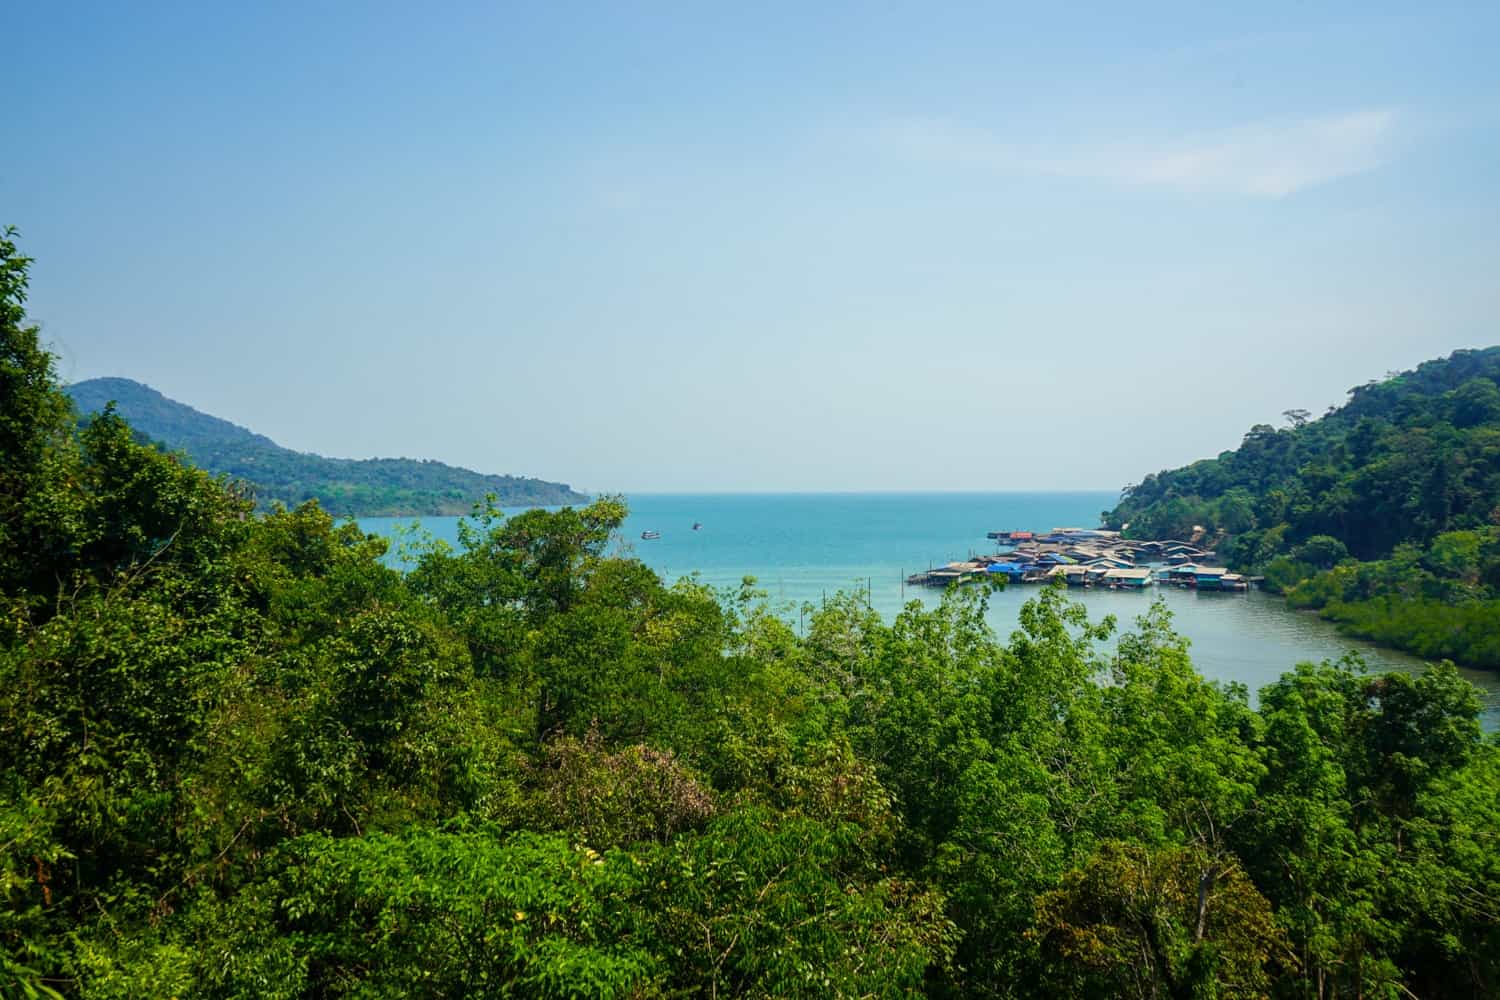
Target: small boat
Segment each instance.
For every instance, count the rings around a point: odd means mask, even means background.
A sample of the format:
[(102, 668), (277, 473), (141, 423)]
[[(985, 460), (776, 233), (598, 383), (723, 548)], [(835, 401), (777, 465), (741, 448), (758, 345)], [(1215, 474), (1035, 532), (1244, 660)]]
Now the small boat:
[(644, 540), (650, 540), (659, 539), (661, 535), (660, 531), (652, 530), (646, 530), (641, 532), (641, 538)]
[(693, 527), (692, 525), (692, 530), (696, 531), (700, 530), (702, 526), (701, 522), (694, 522)]

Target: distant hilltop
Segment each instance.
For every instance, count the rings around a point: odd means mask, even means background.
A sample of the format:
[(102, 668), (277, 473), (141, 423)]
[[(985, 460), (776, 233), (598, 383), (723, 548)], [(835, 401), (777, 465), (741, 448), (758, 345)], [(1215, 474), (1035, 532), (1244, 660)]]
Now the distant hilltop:
[(111, 402), (139, 435), (170, 450), (183, 452), (202, 468), (250, 484), (261, 507), (280, 502), (292, 507), (313, 498), (333, 514), (360, 516), (403, 516), (467, 514), (475, 503), (493, 492), (501, 506), (548, 506), (586, 502), (590, 498), (561, 483), (509, 475), (488, 475), (434, 461), (404, 458), (340, 459), (293, 451), (264, 436), (171, 399), (148, 386), (126, 378), (96, 378), (66, 387), (82, 418), (101, 411)]

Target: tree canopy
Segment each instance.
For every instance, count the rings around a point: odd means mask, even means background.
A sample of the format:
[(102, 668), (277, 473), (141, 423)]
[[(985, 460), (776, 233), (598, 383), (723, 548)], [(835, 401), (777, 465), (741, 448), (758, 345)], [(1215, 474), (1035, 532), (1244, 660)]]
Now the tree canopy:
[(1236, 569), (1265, 576), (1268, 587), (1287, 593), (1293, 606), (1319, 609), (1347, 631), (1435, 659), (1448, 658), (1468, 665), (1500, 669), (1500, 478), (1500, 349), (1462, 351), (1351, 390), (1348, 402), (1313, 421), (1303, 410), (1287, 410), (1288, 427), (1253, 426), (1239, 448), (1179, 469), (1153, 474), (1127, 489), (1119, 507), (1104, 514), (1106, 522), (1140, 538), (1186, 537), (1200, 527)]

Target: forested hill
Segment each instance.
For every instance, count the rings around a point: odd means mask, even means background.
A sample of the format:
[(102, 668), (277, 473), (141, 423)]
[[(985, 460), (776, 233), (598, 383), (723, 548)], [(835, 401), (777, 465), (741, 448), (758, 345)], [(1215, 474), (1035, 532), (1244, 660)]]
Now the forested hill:
[(283, 448), (269, 438), (176, 401), (143, 384), (125, 378), (100, 378), (79, 382), (66, 389), (83, 417), (102, 411), (111, 400), (138, 434), (169, 449), (183, 451), (201, 468), (251, 483), (262, 508), (279, 501), (291, 507), (313, 498), (333, 514), (363, 516), (464, 514), (491, 492), (502, 506), (562, 505), (588, 500), (565, 484), (508, 475), (487, 475), (437, 462), (404, 458), (355, 460), (328, 458)]
[(1151, 475), (1127, 489), (1120, 505), (1104, 517), (1136, 537), (1180, 537), (1201, 526), (1234, 567), (1262, 573), (1297, 606), (1318, 608), (1352, 632), (1426, 655), (1500, 669), (1500, 474), (1500, 347), (1459, 352), (1351, 390), (1349, 401), (1315, 420), (1303, 410), (1286, 411), (1286, 427), (1254, 426), (1238, 449), (1178, 469)]

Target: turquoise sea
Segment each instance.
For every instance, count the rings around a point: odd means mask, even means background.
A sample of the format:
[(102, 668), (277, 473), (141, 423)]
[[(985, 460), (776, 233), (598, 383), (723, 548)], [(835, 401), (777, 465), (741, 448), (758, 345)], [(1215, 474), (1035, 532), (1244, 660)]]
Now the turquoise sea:
[[(736, 494), (635, 494), (628, 497), (631, 513), (614, 545), (617, 552), (634, 554), (669, 580), (693, 574), (714, 587), (735, 586), (751, 575), (796, 624), (800, 607), (842, 590), (865, 592), (877, 610), (892, 616), (909, 600), (936, 601), (937, 593), (903, 584), (910, 573), (995, 548), (985, 535), (990, 530), (1032, 530), (1097, 525), (1100, 512), (1117, 502), (1113, 491), (1080, 492)], [(1314, 615), (1289, 611), (1280, 599), (1257, 592), (1245, 594), (1205, 593), (1158, 587), (1143, 593), (1119, 591), (1073, 591), (1095, 619), (1110, 613), (1127, 627), (1156, 594), (1168, 603), (1177, 629), (1191, 640), (1194, 663), (1208, 678), (1242, 682), (1255, 691), (1298, 662), (1337, 658), (1354, 649), (1375, 669), (1421, 670), (1421, 660), (1345, 637)], [(1019, 606), (1036, 592), (1033, 586), (1013, 586), (990, 597), (989, 620), (1002, 638), (1015, 628)], [(1487, 729), (1500, 729), (1500, 675), (1469, 670), (1467, 676), (1485, 692)], [(425, 518), (419, 527), (438, 538), (456, 540), (458, 518)], [(366, 530), (388, 535), (411, 519), (367, 518), (359, 521)], [(643, 531), (661, 532), (658, 539), (642, 540)]]

